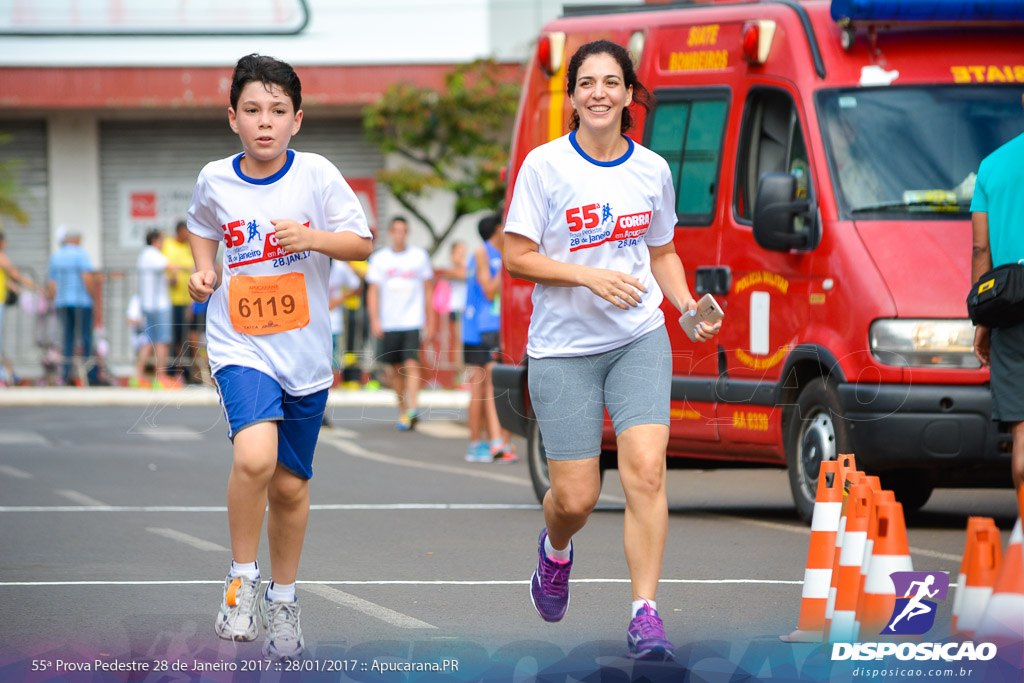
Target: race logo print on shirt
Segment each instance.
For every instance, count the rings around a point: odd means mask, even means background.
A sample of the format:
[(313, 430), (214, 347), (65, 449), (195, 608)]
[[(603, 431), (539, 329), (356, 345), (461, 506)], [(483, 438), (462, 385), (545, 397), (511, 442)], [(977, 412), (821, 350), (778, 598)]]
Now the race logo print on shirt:
[(570, 232), (569, 239), (570, 252), (593, 247), (610, 242), (615, 242), (618, 248), (636, 246), (649, 229), (653, 212), (648, 211), (624, 215), (615, 218), (611, 205), (594, 203), (572, 209), (566, 210), (566, 220)]
[[(261, 233), (255, 220), (237, 220), (221, 225), (227, 250), (226, 261), (229, 268), (233, 268), (271, 260), (275, 261), (274, 266), (278, 267), (307, 257), (309, 252), (290, 254), (279, 245), (274, 231), (266, 231), (266, 235), (261, 244)], [(311, 222), (307, 221), (303, 225), (308, 228)]]

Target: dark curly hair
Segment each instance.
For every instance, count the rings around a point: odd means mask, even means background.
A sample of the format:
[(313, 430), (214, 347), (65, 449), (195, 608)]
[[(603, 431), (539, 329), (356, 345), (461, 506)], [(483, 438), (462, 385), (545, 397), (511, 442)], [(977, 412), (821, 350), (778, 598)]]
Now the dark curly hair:
[[(633, 119), (630, 109), (633, 105), (638, 105), (648, 112), (650, 93), (638, 79), (630, 53), (619, 44), (606, 40), (599, 40), (582, 45), (572, 57), (567, 68), (567, 94), (573, 96), (580, 66), (590, 56), (604, 54), (611, 56), (619, 65), (623, 74), (623, 82), (627, 88), (632, 88), (632, 102), (630, 106), (623, 109), (621, 123), (621, 132), (625, 133), (633, 126)], [(578, 129), (580, 123), (578, 113), (574, 110), (571, 115), (568, 128), (573, 131)]]
[(237, 109), (238, 99), (243, 88), (250, 82), (257, 81), (262, 82), (265, 87), (273, 85), (278, 86), (292, 101), (295, 112), (301, 108), (301, 82), (294, 70), (289, 64), (271, 57), (253, 53), (239, 59), (234, 70), (229, 96), (232, 109)]

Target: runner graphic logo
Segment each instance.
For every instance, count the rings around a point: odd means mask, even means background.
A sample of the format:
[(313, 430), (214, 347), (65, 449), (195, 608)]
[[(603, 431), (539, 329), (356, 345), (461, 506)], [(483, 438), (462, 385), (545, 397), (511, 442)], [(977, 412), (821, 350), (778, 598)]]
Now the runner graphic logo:
[(895, 587), (896, 603), (888, 623), (879, 634), (886, 635), (922, 635), (933, 627), (937, 611), (937, 603), (932, 600), (945, 600), (949, 586), (949, 577), (945, 572), (901, 571), (891, 573), (890, 577)]

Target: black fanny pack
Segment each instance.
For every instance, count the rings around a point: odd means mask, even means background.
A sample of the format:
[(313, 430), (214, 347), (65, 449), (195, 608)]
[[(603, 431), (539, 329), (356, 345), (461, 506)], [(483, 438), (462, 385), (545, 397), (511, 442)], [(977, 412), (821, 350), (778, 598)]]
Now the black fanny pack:
[(1014, 326), (1024, 322), (1024, 263), (1012, 263), (1000, 266), (984, 274), (972, 287), (967, 299), (968, 314), (974, 324), (993, 328)]

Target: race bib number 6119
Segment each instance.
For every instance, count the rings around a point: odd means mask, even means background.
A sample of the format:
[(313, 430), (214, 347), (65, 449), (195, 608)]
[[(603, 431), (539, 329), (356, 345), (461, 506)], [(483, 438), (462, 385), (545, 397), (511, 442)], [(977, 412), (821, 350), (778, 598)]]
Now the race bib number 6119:
[(309, 324), (309, 310), (304, 275), (300, 273), (287, 273), (282, 275), (257, 277), (245, 276), (234, 276), (230, 278), (229, 291), (230, 318), (233, 328), (241, 334), (256, 335), (266, 335), (303, 327)]

